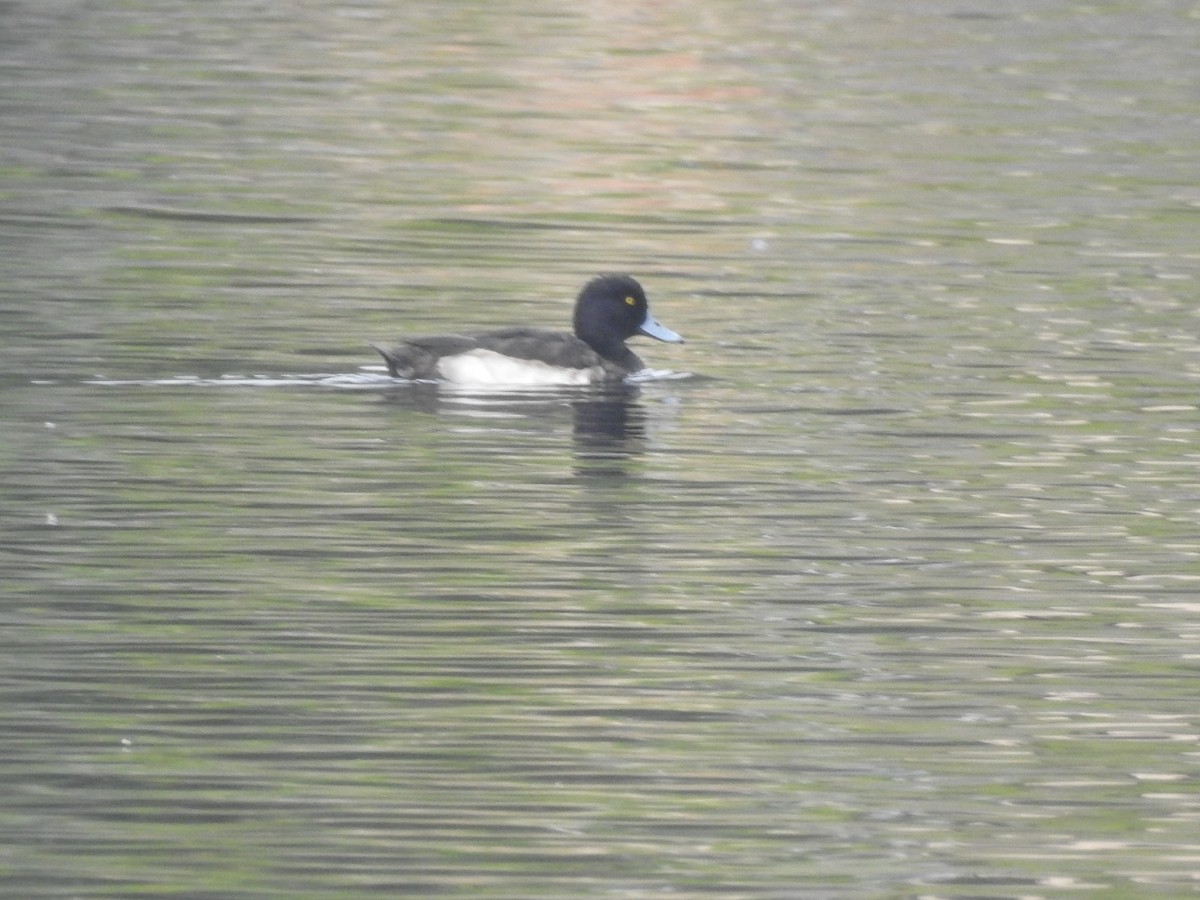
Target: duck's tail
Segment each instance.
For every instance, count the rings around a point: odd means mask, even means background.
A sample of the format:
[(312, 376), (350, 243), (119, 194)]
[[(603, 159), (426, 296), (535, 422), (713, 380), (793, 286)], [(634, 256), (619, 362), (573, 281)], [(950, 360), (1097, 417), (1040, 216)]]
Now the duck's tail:
[(390, 349), (368, 341), (368, 345), (381, 355), (387, 366), (390, 375), (395, 378), (413, 378), (413, 368), (410, 361), (398, 351), (402, 348)]

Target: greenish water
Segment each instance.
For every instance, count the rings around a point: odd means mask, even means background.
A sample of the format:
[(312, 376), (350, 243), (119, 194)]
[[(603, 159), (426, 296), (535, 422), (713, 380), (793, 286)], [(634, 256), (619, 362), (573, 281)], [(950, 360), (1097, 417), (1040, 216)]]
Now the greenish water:
[[(1110, 897), (1191, 895), (1200, 883), (1197, 675), (1200, 628), (1200, 471), (1195, 152), (1200, 19), (1188, 4), (736, 3), (234, 3), (59, 2), (0, 5), (0, 322), (0, 597), (0, 887), (11, 897)], [(616, 391), (471, 394), (389, 382), (364, 342), (473, 325), (568, 323), (571, 295), (591, 273), (636, 273), (660, 319), (689, 343), (637, 347), (660, 376)]]

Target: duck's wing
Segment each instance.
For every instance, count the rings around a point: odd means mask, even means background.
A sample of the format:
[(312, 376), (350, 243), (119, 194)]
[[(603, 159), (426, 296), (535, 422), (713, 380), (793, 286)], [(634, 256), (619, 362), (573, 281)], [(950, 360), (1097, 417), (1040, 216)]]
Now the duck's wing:
[(550, 366), (571, 369), (583, 369), (605, 365), (605, 361), (593, 349), (580, 339), (568, 333), (529, 327), (513, 327), (486, 332), (475, 337), (475, 347), (518, 359), (538, 361)]

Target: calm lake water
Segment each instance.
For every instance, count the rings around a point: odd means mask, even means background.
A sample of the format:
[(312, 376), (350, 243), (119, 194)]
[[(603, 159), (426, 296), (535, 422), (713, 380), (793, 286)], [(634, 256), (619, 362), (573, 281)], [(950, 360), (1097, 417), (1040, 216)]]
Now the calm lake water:
[[(21, 0), (0, 4), (0, 536), (3, 564), (0, 646), (0, 892), (9, 897), (1006, 898), (1183, 896), (1200, 892), (1200, 303), (1200, 180), (1200, 8), (1193, 2), (663, 0), (659, 2), (240, 2)], [(656, 375), (618, 390), (471, 394), (388, 380), (365, 342), (471, 326), (568, 323), (573, 293), (594, 272), (639, 276), (661, 321), (689, 338), (684, 346), (635, 342)]]

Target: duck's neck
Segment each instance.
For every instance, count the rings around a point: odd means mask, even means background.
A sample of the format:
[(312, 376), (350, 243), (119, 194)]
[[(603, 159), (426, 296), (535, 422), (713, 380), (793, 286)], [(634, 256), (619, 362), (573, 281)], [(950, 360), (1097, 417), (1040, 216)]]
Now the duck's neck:
[(624, 342), (606, 343), (590, 341), (585, 341), (602, 357), (609, 362), (622, 368), (627, 372), (635, 372), (644, 368), (644, 363)]

